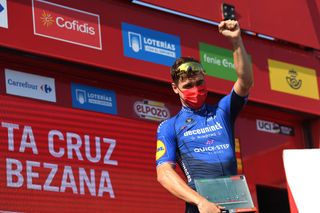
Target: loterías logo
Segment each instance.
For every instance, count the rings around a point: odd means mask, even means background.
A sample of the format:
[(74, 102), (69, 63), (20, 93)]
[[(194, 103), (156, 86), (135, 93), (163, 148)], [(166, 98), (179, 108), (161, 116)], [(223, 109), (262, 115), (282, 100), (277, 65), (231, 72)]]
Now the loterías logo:
[(83, 46), (101, 50), (102, 48), (101, 40), (100, 19), (99, 15), (92, 13), (69, 7), (46, 1), (42, 0), (33, 0), (33, 12), (34, 34), (40, 36)]

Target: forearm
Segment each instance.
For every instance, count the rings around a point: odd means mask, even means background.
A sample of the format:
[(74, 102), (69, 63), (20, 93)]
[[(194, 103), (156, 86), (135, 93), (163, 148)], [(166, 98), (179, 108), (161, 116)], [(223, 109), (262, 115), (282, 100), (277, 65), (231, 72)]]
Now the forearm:
[[(192, 203), (196, 205), (204, 198), (186, 184), (184, 180), (176, 173), (174, 169), (170, 168), (158, 168), (157, 171), (158, 176), (158, 180), (163, 187), (165, 188), (174, 195), (179, 198), (187, 202)], [(172, 165), (163, 165), (163, 167), (170, 166)]]
[(248, 93), (248, 92), (250, 88), (253, 84), (253, 74), (250, 62), (243, 43), (241, 37), (234, 39), (231, 41), (233, 46), (233, 52), (235, 69), (237, 74), (238, 78), (236, 85), (238, 92), (242, 94), (239, 95), (247, 95), (244, 93)]

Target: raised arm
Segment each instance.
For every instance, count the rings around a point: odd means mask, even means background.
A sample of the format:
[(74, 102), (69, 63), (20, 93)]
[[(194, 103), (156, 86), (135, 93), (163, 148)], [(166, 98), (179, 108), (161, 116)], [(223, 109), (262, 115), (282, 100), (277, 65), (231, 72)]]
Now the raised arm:
[(253, 84), (253, 74), (245, 48), (242, 40), (241, 35), (240, 27), (238, 22), (233, 20), (229, 20), (225, 21), (221, 21), (218, 27), (220, 33), (226, 37), (231, 41), (233, 48), (233, 53), (235, 69), (237, 74), (238, 78), (234, 86), (234, 90), (237, 94), (241, 96), (245, 96), (249, 94), (249, 91)]

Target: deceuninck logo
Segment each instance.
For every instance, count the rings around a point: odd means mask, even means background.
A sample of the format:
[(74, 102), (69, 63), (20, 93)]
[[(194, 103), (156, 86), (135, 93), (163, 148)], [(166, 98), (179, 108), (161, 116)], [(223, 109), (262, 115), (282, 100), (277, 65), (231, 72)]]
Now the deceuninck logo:
[(7, 94), (9, 94), (26, 97), (42, 100), (53, 102), (56, 102), (55, 83), (54, 78), (44, 77), (39, 75), (31, 74), (7, 69), (5, 70), (6, 86), (6, 90)]
[(7, 5), (7, 1), (5, 0), (0, 0), (0, 27), (4, 28), (8, 28), (8, 18)]
[(125, 23), (122, 23), (122, 34), (124, 50), (124, 55), (128, 57), (134, 58), (159, 64), (171, 66), (177, 57), (181, 56), (180, 38), (176, 36), (138, 26)]
[(271, 89), (277, 91), (290, 94), (295, 95), (301, 96), (313, 99), (319, 100), (319, 93), (316, 70), (305, 67), (283, 62), (271, 59), (268, 59), (269, 71), (269, 75), (270, 79)]
[(33, 16), (34, 34), (40, 36), (62, 41), (83, 46), (101, 50), (102, 48), (101, 40), (100, 19), (99, 15), (91, 13), (77, 9), (64, 6), (54, 3), (46, 1), (40, 0), (33, 0)]

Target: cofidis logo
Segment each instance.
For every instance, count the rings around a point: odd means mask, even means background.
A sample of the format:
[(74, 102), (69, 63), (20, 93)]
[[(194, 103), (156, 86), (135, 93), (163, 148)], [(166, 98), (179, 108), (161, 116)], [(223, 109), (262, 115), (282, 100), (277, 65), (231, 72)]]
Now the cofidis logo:
[(124, 55), (128, 57), (134, 58), (151, 62), (164, 65), (171, 66), (174, 62), (176, 58), (180, 57), (181, 53), (180, 38), (176, 36), (157, 31), (125, 23), (122, 23), (122, 34), (124, 50)]
[(33, 0), (33, 16), (34, 34), (40, 36), (62, 41), (87, 47), (102, 50), (101, 37), (100, 23), (100, 19), (99, 15), (76, 9), (41, 0)]
[(5, 70), (6, 86), (6, 90), (7, 94), (9, 94), (26, 97), (42, 100), (53, 102), (56, 102), (55, 83), (54, 78), (45, 77), (37, 75), (7, 69)]

